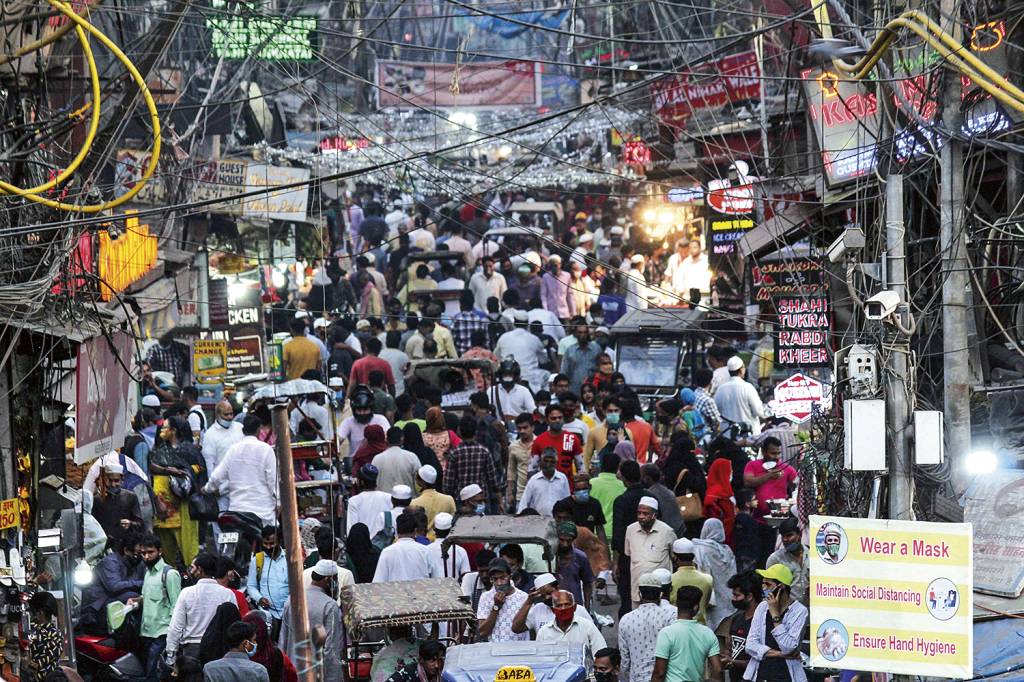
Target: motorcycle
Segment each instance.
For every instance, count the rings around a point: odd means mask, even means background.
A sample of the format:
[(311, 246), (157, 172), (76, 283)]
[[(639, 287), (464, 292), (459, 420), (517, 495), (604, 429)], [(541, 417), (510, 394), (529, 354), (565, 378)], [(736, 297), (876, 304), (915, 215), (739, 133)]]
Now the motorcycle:
[(145, 680), (145, 667), (136, 655), (118, 648), (113, 638), (109, 636), (81, 634), (74, 637), (74, 642), (78, 671), (85, 679), (100, 682), (114, 680), (128, 682)]
[(220, 529), (216, 541), (217, 551), (224, 556), (230, 557), (243, 575), (247, 568), (251, 557), (257, 549), (263, 525), (261, 519), (253, 513), (232, 511), (228, 510), (220, 513), (217, 522)]

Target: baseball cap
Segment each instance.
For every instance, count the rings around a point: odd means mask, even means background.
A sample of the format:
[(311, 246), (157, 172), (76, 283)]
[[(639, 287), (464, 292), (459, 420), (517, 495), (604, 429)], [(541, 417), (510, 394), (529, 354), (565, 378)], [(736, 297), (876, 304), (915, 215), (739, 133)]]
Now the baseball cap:
[(490, 573), (498, 571), (511, 574), (511, 570), (507, 561), (498, 557), (490, 563), (487, 570)]
[(759, 569), (755, 571), (764, 578), (772, 579), (791, 587), (793, 580), (793, 575), (791, 570), (782, 564), (776, 564), (766, 569)]
[(743, 368), (744, 364), (742, 360), (739, 356), (734, 356), (729, 358), (726, 364), (728, 371), (732, 372), (737, 371)]

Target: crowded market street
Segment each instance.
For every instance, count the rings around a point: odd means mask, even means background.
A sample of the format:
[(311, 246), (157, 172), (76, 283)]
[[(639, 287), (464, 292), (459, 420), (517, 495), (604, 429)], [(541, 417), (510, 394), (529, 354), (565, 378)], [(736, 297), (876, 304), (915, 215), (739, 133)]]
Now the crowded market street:
[(0, 678), (33, 682), (898, 682), (1024, 680), (1024, 316), (1022, 4), (841, 0), (508, 2), (504, 0), (160, 0), (8, 0), (0, 11)]

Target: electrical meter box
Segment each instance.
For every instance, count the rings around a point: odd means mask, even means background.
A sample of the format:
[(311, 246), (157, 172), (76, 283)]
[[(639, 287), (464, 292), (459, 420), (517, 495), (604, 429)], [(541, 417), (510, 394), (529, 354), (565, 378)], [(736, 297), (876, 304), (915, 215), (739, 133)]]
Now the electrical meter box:
[(887, 469), (886, 450), (886, 417), (884, 400), (861, 400), (851, 399), (844, 402), (844, 465), (846, 469), (856, 471), (883, 471)]

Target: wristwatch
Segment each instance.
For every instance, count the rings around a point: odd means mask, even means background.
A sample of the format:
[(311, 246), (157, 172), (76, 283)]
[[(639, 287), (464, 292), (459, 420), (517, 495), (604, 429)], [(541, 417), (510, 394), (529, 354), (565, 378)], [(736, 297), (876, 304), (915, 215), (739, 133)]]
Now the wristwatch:
[(502, 608), (498, 605), (496, 604), (492, 606), (492, 611), (495, 612), (499, 612), (501, 609)]
[(780, 614), (780, 616), (776, 616), (772, 615), (771, 617), (773, 622), (776, 624), (778, 624), (782, 622), (783, 618)]

